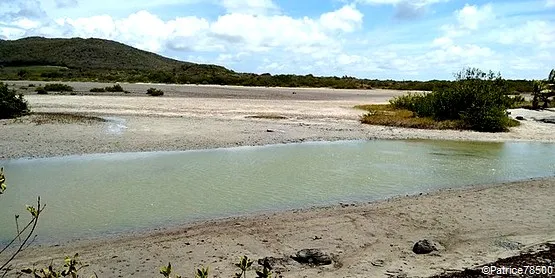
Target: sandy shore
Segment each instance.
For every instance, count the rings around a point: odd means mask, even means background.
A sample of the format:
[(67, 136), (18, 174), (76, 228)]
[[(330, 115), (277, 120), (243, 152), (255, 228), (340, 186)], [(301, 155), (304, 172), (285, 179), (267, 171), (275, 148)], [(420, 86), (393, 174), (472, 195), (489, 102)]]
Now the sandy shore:
[[(212, 271), (212, 277), (231, 277), (235, 270), (233, 264), (238, 256), (245, 255), (255, 259), (271, 256), (276, 257), (287, 257), (304, 248), (318, 248), (335, 256), (336, 264), (318, 267), (304, 266), (291, 261), (276, 269), (285, 277), (423, 277), (482, 264), (537, 248), (537, 244), (555, 240), (555, 217), (551, 206), (545, 205), (555, 203), (555, 178), (540, 180), (474, 187), (466, 190), (446, 190), (423, 196), (402, 197), (381, 202), (351, 206), (339, 206), (208, 222), (147, 235), (139, 235), (120, 239), (89, 242), (78, 242), (65, 246), (44, 246), (26, 250), (15, 263), (19, 266), (50, 262), (52, 258), (59, 258), (78, 251), (83, 261), (91, 264), (86, 273), (96, 272), (101, 277), (156, 277), (159, 267), (171, 261), (176, 271), (190, 277), (194, 268), (200, 265), (208, 265)], [(426, 255), (416, 255), (410, 250), (415, 242), (424, 238), (438, 241), (444, 246), (444, 250)]]
[[(232, 277), (234, 270), (233, 264), (238, 256), (245, 255), (256, 259), (268, 256), (287, 257), (304, 248), (318, 248), (335, 256), (337, 262), (330, 266), (310, 267), (290, 262), (278, 268), (284, 277), (421, 277), (489, 262), (534, 247), (539, 243), (555, 240), (555, 217), (551, 204), (555, 203), (555, 178), (541, 180), (475, 187), (464, 190), (447, 190), (424, 196), (403, 197), (376, 203), (313, 209), (206, 222), (146, 235), (138, 234), (119, 239), (95, 241), (78, 241), (62, 246), (38, 246), (27, 250), (14, 263), (18, 266), (46, 263), (76, 252), (80, 253), (83, 261), (91, 264), (86, 273), (96, 272), (101, 277), (156, 277), (159, 267), (171, 261), (177, 271), (189, 278), (198, 265), (210, 265), (213, 277)], [(26, 95), (34, 111), (44, 113), (68, 113), (88, 117), (69, 121), (37, 119), (37, 115), (15, 120), (0, 120), (0, 159), (54, 156), (91, 153), (197, 149), (243, 145), (257, 145), (322, 140), (367, 139), (424, 139), (555, 142), (555, 129), (553, 125), (528, 120), (507, 133), (482, 133), (466, 131), (441, 131), (408, 129), (361, 125), (357, 120), (363, 112), (352, 108), (359, 104), (382, 103), (404, 92), (381, 90), (351, 90), (260, 88), (157, 85), (168, 93), (160, 98), (146, 97), (143, 92), (152, 85), (123, 85), (132, 93), (92, 95), (86, 92), (93, 87), (103, 87), (111, 84), (73, 83), (78, 95)], [(446, 249), (432, 255), (415, 255), (410, 251), (414, 242), (424, 238), (439, 241)], [(512, 116), (536, 117), (545, 115), (530, 114), (526, 111), (514, 110)], [(26, 82), (8, 82), (19, 87), (26, 86)]]
[[(157, 85), (169, 93), (161, 98), (148, 97), (142, 92), (153, 85), (124, 85), (125, 89), (132, 90), (130, 94), (87, 95), (90, 88), (110, 85), (93, 83), (71, 83), (77, 90), (77, 95), (42, 95), (30, 94), (26, 96), (34, 112), (74, 113), (105, 118), (107, 122), (91, 121), (67, 123), (35, 123), (29, 117), (17, 120), (0, 120), (0, 159), (27, 157), (42, 157), (92, 153), (198, 149), (247, 145), (258, 145), (322, 140), (375, 139), (432, 139), (502, 141), (529, 140), (548, 142), (555, 142), (555, 129), (553, 125), (532, 121), (523, 121), (521, 126), (513, 129), (507, 133), (482, 133), (466, 131), (435, 131), (363, 125), (357, 121), (364, 112), (352, 107), (359, 104), (382, 103), (405, 92), (386, 90), (344, 90), (297, 88), (252, 88), (217, 86)], [(8, 82), (18, 88), (26, 87), (24, 82)]]

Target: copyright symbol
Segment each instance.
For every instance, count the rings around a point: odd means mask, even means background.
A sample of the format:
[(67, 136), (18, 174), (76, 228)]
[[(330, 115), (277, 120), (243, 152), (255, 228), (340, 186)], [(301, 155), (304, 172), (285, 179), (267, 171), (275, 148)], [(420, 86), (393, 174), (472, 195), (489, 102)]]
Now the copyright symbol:
[(490, 270), (491, 270), (489, 266), (485, 266), (483, 267), (482, 268), (482, 272), (484, 275), (488, 275), (490, 274)]

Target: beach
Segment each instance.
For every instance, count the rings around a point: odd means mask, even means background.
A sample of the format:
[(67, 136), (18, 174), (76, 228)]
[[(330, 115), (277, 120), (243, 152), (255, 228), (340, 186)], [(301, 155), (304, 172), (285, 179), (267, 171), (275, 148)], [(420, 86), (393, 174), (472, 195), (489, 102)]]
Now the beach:
[[(407, 92), (390, 90), (347, 90), (299, 88), (271, 88), (220, 86), (174, 85), (123, 85), (124, 89), (132, 90), (129, 94), (109, 94), (89, 93), (90, 88), (111, 85), (94, 83), (69, 83), (76, 88), (76, 95), (65, 94), (37, 95), (31, 92), (25, 96), (34, 112), (45, 113), (66, 113), (96, 117), (102, 121), (85, 119), (66, 122), (53, 120), (37, 121), (32, 116), (14, 120), (0, 120), (0, 159), (45, 157), (92, 153), (184, 150), (315, 141), (388, 139), (425, 139), (493, 141), (526, 141), (555, 142), (555, 131), (553, 125), (529, 120), (505, 133), (484, 133), (469, 131), (445, 130), (425, 130), (366, 125), (361, 125), (358, 118), (366, 112), (354, 108), (355, 105), (383, 103)], [(143, 93), (148, 88), (153, 86), (169, 92), (162, 97), (148, 97)], [(13, 82), (7, 82), (23, 88), (28, 82)], [(528, 113), (522, 109), (512, 114), (513, 117)], [(555, 112), (544, 112), (554, 116)]]
[[(76, 240), (59, 245), (33, 246), (22, 253), (13, 264), (17, 267), (48, 264), (53, 258), (60, 263), (64, 256), (78, 252), (82, 261), (91, 265), (83, 271), (87, 274), (97, 273), (99, 277), (155, 277), (160, 267), (171, 262), (176, 272), (186, 277), (193, 276), (194, 269), (202, 265), (210, 267), (212, 277), (231, 277), (235, 270), (234, 264), (242, 254), (254, 259), (267, 257), (287, 258), (304, 248), (317, 248), (333, 256), (334, 263), (326, 266), (306, 266), (287, 259), (275, 269), (284, 277), (423, 277), (479, 265), (536, 248), (543, 243), (555, 241), (555, 217), (551, 204), (555, 203), (555, 177), (502, 184), (477, 185), (413, 196), (402, 196), (372, 203), (340, 204), (327, 207), (255, 215), (184, 224), (176, 228), (162, 228), (158, 231), (132, 234), (110, 239)], [(38, 114), (15, 120), (0, 120), (0, 159), (32, 158), (100, 153), (184, 150), (315, 141), (393, 139), (424, 139), (490, 141), (500, 142), (523, 141), (555, 143), (555, 129), (553, 125), (532, 121), (530, 112), (519, 110), (510, 111), (512, 118), (521, 115), (528, 119), (507, 133), (486, 133), (450, 130), (446, 131), (410, 129), (363, 125), (357, 120), (365, 112), (352, 107), (362, 104), (385, 103), (390, 99), (406, 92), (386, 90), (346, 90), (295, 88), (253, 88), (218, 86), (121, 84), (132, 93), (91, 95), (89, 88), (107, 85), (94, 83), (73, 83), (77, 94), (26, 95), (32, 110)], [(431, 239), (441, 244), (442, 250), (425, 255), (417, 255), (412, 252), (413, 243), (422, 239)], [(148, 97), (142, 92), (153, 85), (167, 92), (163, 97)], [(58, 112), (76, 117), (58, 117)], [(9, 82), (21, 87), (28, 83)]]

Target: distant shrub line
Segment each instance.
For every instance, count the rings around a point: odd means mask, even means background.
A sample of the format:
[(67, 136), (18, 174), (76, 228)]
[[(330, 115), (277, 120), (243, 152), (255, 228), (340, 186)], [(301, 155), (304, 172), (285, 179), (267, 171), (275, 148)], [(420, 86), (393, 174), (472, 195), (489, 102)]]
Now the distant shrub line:
[(122, 86), (118, 84), (115, 84), (115, 85), (103, 88), (94, 88), (90, 89), (90, 92), (124, 92), (124, 90)]
[(54, 83), (56, 84), (46, 84), (43, 89), (49, 92), (71, 92), (73, 91), (73, 87), (68, 85), (59, 83)]

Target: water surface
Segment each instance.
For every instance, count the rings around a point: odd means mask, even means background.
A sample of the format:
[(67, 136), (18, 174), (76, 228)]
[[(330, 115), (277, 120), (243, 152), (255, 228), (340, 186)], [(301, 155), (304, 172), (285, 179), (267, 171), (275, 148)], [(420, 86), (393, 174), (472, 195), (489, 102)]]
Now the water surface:
[(38, 228), (39, 240), (52, 241), (79, 238), (89, 238), (177, 225), (193, 221), (262, 212), (350, 202), (372, 201), (393, 196), (433, 191), (441, 188), (510, 181), (555, 175), (555, 145), (538, 143), (492, 143), (437, 141), (381, 141), (377, 140), (309, 143), (179, 152), (104, 154), (37, 159), (21, 159), (0, 161), (5, 168), (9, 189), (0, 198), (0, 242), (4, 241), (15, 232), (13, 213), (26, 215), (24, 204), (32, 204), (39, 194), (47, 206)]

